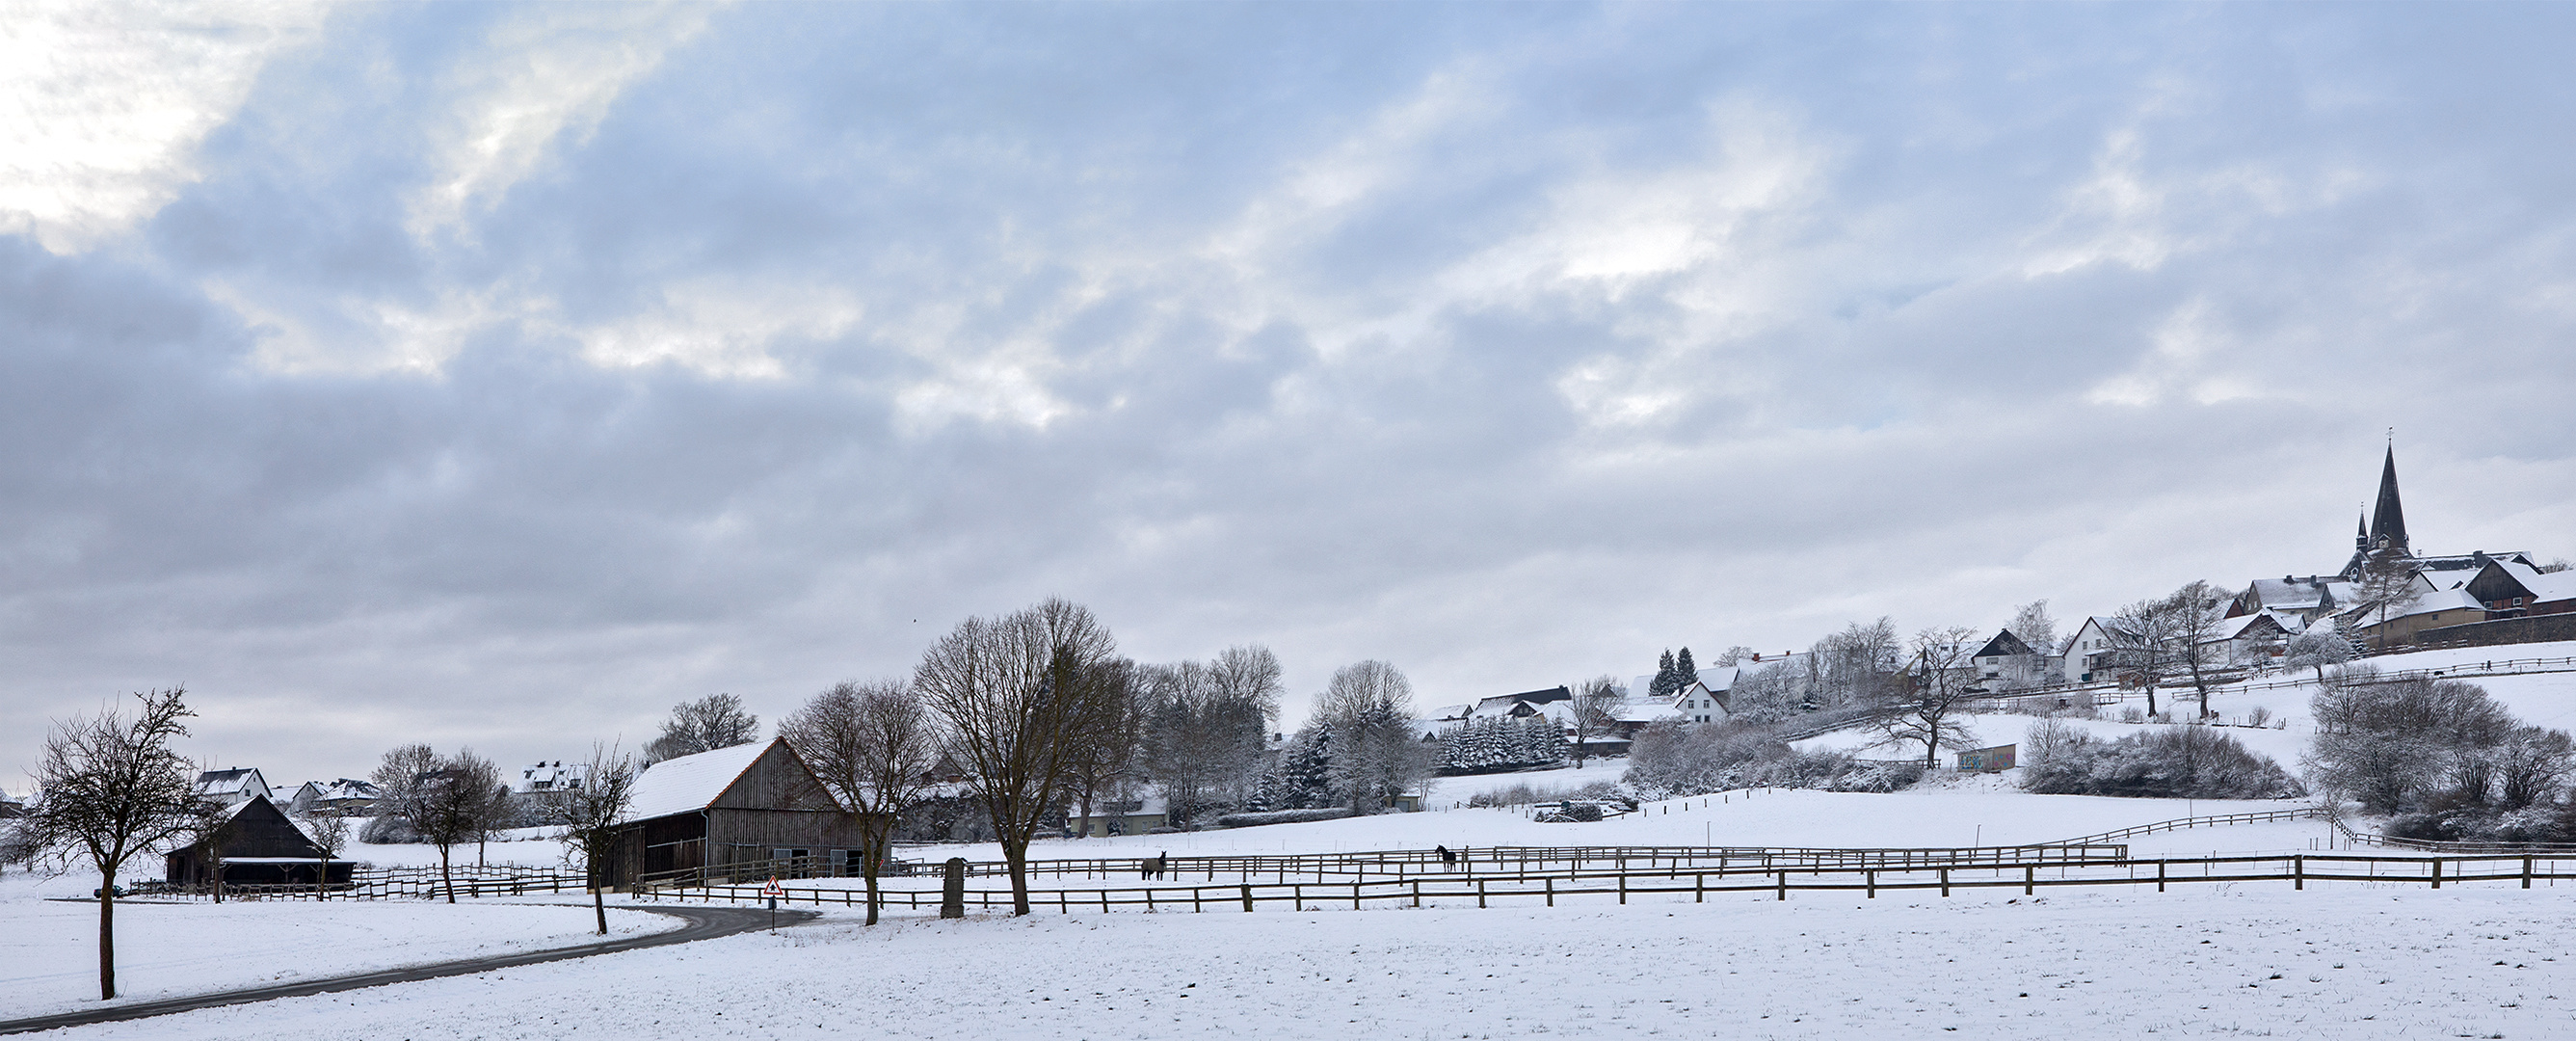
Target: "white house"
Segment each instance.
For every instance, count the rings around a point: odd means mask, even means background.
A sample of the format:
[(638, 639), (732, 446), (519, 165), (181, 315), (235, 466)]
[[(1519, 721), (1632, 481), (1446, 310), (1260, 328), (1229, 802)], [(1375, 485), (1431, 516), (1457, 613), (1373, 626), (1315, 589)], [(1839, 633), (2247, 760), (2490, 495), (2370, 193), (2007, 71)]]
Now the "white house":
[(256, 768), (203, 771), (195, 783), (195, 791), (198, 796), (227, 807), (239, 805), (255, 797), (274, 799), (273, 792)]

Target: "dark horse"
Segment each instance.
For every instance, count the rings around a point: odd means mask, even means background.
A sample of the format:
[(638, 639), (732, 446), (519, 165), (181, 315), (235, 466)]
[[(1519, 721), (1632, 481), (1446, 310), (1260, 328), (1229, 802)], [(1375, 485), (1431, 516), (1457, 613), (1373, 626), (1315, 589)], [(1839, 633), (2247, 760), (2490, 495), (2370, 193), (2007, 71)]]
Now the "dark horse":
[(1147, 879), (1155, 879), (1165, 877), (1168, 855), (1167, 851), (1150, 858), (1145, 858), (1142, 862), (1142, 878)]

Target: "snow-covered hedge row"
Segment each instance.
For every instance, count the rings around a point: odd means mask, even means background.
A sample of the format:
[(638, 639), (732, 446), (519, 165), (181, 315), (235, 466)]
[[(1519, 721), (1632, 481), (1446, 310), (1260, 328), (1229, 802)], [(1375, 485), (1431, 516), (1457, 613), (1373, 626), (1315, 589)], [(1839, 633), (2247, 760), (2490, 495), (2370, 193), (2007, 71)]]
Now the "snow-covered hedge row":
[(1338, 819), (1353, 816), (1353, 811), (1347, 807), (1292, 809), (1262, 812), (1251, 812), (1228, 814), (1219, 817), (1217, 822), (1221, 827), (1232, 828), (1276, 824), (1303, 823)]
[(2108, 742), (2058, 720), (2045, 719), (2033, 725), (2024, 738), (2023, 788), (2034, 793), (2176, 798), (2267, 799), (2305, 795), (2307, 790), (2271, 759), (2249, 750), (2232, 738), (2206, 726), (2161, 727)]
[(1664, 723), (1647, 728), (1634, 739), (1624, 783), (1646, 798), (1669, 798), (1754, 786), (1876, 792), (1894, 791), (1911, 785), (1921, 777), (1920, 765), (1864, 762), (1840, 752), (1799, 752), (1777, 737), (1770, 728)]

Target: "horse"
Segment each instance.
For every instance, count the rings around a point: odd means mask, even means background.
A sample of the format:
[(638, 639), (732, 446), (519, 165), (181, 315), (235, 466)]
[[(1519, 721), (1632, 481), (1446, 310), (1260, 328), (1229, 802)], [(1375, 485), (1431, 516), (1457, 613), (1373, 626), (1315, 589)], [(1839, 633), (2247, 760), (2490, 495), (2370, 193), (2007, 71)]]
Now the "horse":
[(1164, 877), (1167, 865), (1168, 851), (1151, 858), (1145, 858), (1142, 862), (1142, 878), (1150, 880)]

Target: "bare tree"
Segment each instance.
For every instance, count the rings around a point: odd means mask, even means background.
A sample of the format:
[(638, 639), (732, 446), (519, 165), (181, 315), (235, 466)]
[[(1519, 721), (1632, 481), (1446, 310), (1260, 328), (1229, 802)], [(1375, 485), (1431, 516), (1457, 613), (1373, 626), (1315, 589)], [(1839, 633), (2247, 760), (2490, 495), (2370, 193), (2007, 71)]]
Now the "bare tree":
[(861, 870), (868, 896), (867, 925), (877, 924), (882, 900), (878, 884), (898, 819), (928, 795), (943, 741), (934, 716), (906, 680), (884, 680), (867, 683), (845, 681), (815, 696), (784, 722), (780, 732), (827, 789), (856, 816), (861, 836)]
[(350, 830), (347, 820), (336, 812), (315, 807), (302, 814), (299, 822), (308, 839), (316, 848), (319, 855), (316, 880), (316, 900), (326, 899), (330, 863), (346, 846), (350, 837)]
[(2576, 755), (2576, 742), (2564, 731), (2526, 725), (2515, 728), (2500, 745), (2496, 761), (2500, 807), (2506, 810), (2517, 810), (2553, 799), (2569, 774), (2572, 755)]
[(671, 716), (661, 724), (661, 734), (644, 749), (647, 764), (723, 748), (750, 743), (758, 739), (758, 717), (748, 712), (739, 696), (720, 693), (674, 706)]
[(374, 817), (361, 831), (361, 842), (396, 842), (398, 830), (410, 830), (421, 812), (422, 780), (438, 767), (439, 758), (430, 745), (408, 744), (387, 751), (371, 776), (371, 782), (378, 790)]
[(2019, 606), (2008, 629), (2040, 655), (2049, 655), (2058, 643), (2055, 621), (2048, 609), (2048, 600), (2042, 599)]
[(1922, 629), (1911, 641), (1916, 674), (1913, 691), (1889, 713), (1876, 718), (1874, 725), (1892, 742), (1918, 741), (1924, 743), (1927, 769), (1936, 769), (1938, 752), (1945, 747), (1965, 747), (1970, 737), (1964, 725), (1950, 720), (1974, 695), (1977, 676), (1973, 661), (1975, 631), (1962, 627)]
[(36, 781), (43, 795), (21, 826), (27, 846), (63, 868), (84, 863), (99, 874), (99, 981), (102, 1001), (116, 997), (113, 931), (117, 873), (132, 859), (161, 849), (185, 833), (197, 819), (196, 767), (170, 747), (172, 740), (189, 735), (182, 719), (195, 715), (183, 704), (183, 688), (137, 694), (140, 704), (130, 720), (111, 710), (93, 718), (78, 718), (54, 725), (45, 742)]
[(1332, 733), (1331, 777), (1348, 796), (1354, 814), (1375, 813), (1387, 799), (1418, 787), (1429, 774), (1434, 748), (1414, 739), (1412, 724), (1414, 713), (1411, 685), (1401, 672), (1385, 661), (1370, 660), (1343, 667), (1334, 673), (1316, 707), (1317, 719)]
[(195, 862), (196, 878), (203, 880), (207, 892), (213, 902), (222, 903), (226, 893), (224, 882), (227, 848), (232, 832), (233, 807), (202, 795), (189, 812), (189, 819), (173, 843), (185, 848)]
[(496, 765), (467, 749), (440, 760), (435, 768), (417, 779), (417, 814), (411, 822), (424, 841), (438, 848), (441, 860), (441, 873), (449, 904), (455, 902), (451, 862), (451, 848), (467, 841), (478, 841), (488, 831), (507, 794)]
[(1091, 817), (1095, 803), (1115, 794), (1121, 796), (1132, 787), (1139, 754), (1145, 751), (1142, 736), (1145, 712), (1143, 687), (1148, 683), (1150, 670), (1122, 657), (1104, 665), (1095, 693), (1103, 702), (1098, 708), (1099, 722), (1070, 737), (1067, 752), (1072, 779), (1068, 796), (1078, 804), (1083, 818)]
[(578, 786), (562, 796), (552, 805), (558, 821), (565, 829), (561, 838), (568, 859), (577, 859), (585, 870), (586, 886), (593, 895), (598, 934), (607, 936), (608, 926), (604, 909), (604, 892), (609, 887), (610, 865), (620, 846), (621, 823), (631, 803), (638, 773), (635, 760), (612, 745), (595, 744), (586, 775)]
[(2214, 715), (2209, 707), (2209, 689), (2216, 643), (2223, 627), (2229, 594), (2206, 581), (2196, 580), (2179, 588), (2165, 599), (2162, 609), (2171, 620), (2173, 645), (2172, 654), (2194, 686), (2200, 703), (2200, 718), (2207, 719)]
[(1028, 846), (1060, 805), (1074, 778), (1075, 750), (1088, 730), (1120, 724), (1114, 638), (1089, 610), (1062, 599), (1054, 599), (999, 619), (969, 618), (939, 640), (916, 668), (913, 686), (948, 725), (954, 757), (973, 779), (975, 798), (985, 807), (1013, 880), (1014, 914), (1030, 914), (1026, 868)]
[(2156, 690), (2180, 671), (2178, 625), (2172, 597), (2141, 600), (2116, 613), (2105, 628), (2114, 645), (2110, 653), (2117, 674), (2144, 687), (2150, 717), (2158, 713)]
[(1591, 754), (1590, 745), (1616, 732), (1618, 725), (1616, 711), (1622, 700), (1623, 691), (1614, 678), (1604, 675), (1585, 681), (1573, 699), (1567, 717), (1567, 727), (1571, 732), (1572, 744), (1571, 755), (1579, 769)]

